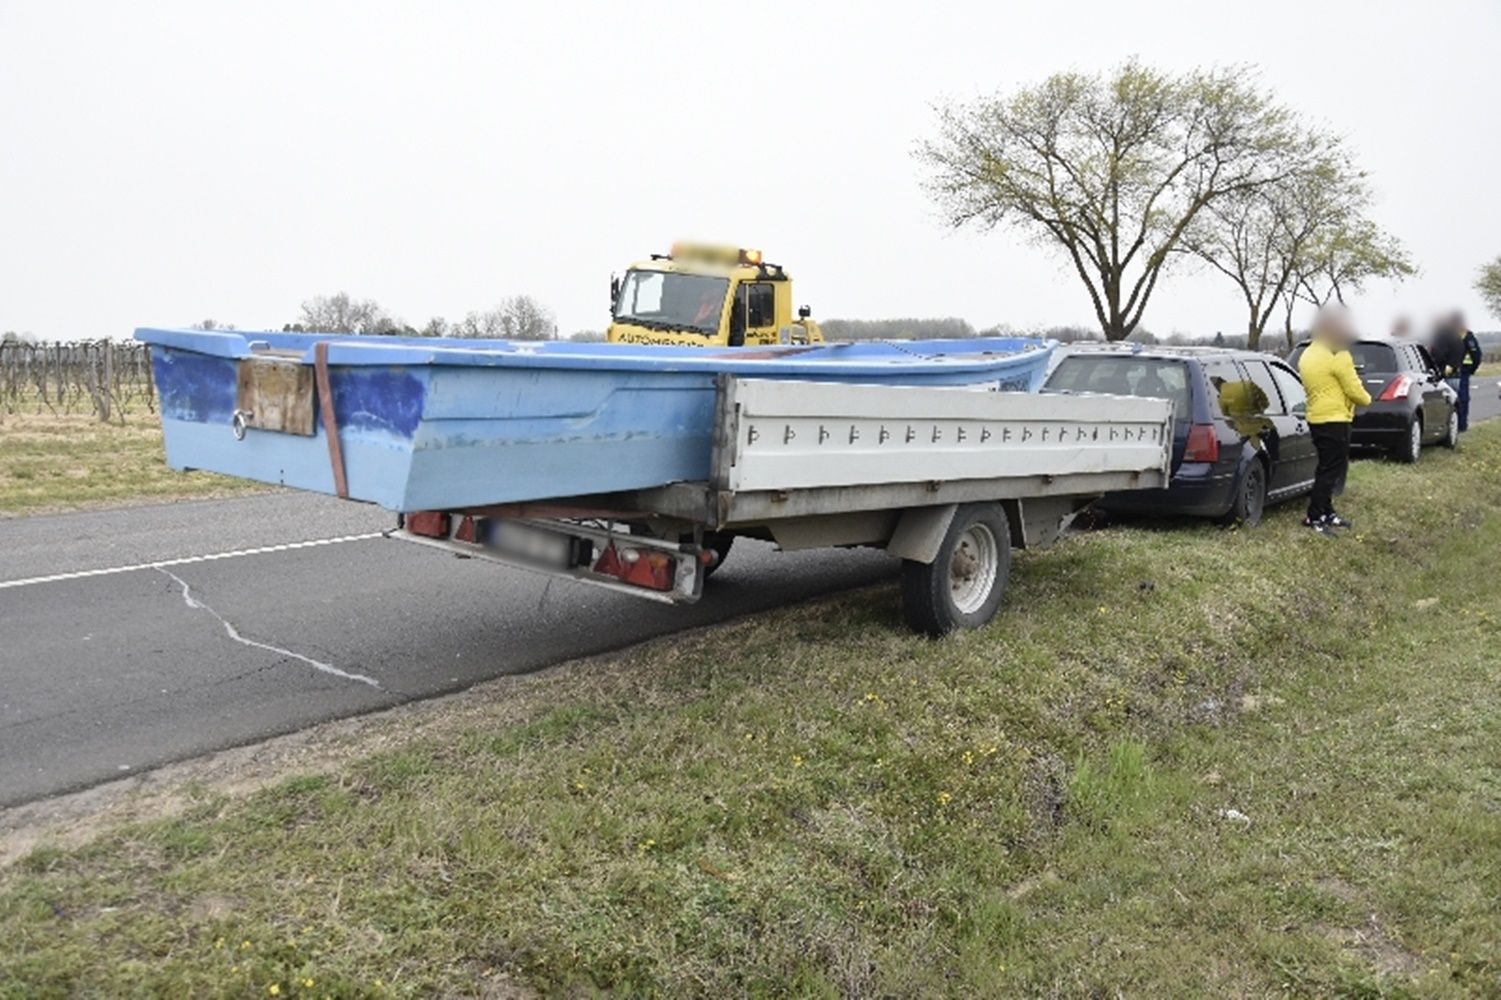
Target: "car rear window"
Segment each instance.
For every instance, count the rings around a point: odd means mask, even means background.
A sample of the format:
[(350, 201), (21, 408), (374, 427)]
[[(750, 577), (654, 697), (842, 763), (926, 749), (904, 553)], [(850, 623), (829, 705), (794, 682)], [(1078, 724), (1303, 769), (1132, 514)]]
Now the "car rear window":
[(1394, 373), (1400, 370), (1396, 353), (1390, 345), (1373, 343), (1357, 343), (1352, 346), (1351, 351), (1357, 370), (1370, 373)]
[(1101, 393), (1158, 398), (1172, 400), (1178, 417), (1184, 417), (1191, 411), (1187, 367), (1181, 361), (1133, 357), (1091, 356), (1076, 355), (1064, 358), (1048, 378), (1045, 388), (1050, 390)]
[[(1396, 353), (1389, 344), (1358, 342), (1351, 348), (1352, 358), (1358, 370), (1375, 373), (1393, 373), (1400, 370)], [(1288, 356), (1287, 363), (1296, 370), (1307, 345), (1300, 345)]]

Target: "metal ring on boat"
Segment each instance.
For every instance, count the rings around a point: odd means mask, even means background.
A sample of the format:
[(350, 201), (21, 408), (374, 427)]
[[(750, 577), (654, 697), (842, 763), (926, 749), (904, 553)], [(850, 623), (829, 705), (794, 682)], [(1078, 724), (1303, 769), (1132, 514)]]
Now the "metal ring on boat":
[(253, 415), (250, 411), (240, 410), (236, 409), (233, 414), (231, 424), (232, 430), (236, 440), (244, 440), (249, 425), (248, 421)]

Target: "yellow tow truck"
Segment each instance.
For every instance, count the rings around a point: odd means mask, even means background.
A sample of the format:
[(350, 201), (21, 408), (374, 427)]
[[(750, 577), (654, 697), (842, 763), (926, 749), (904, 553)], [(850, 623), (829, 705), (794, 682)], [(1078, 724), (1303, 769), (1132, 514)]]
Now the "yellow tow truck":
[(650, 260), (633, 264), (622, 278), (611, 278), (612, 311), (606, 340), (613, 343), (743, 346), (823, 342), (823, 338), (806, 305), (793, 316), (791, 280), (782, 266), (766, 262), (761, 251), (712, 245), (677, 243), (667, 255), (653, 254)]

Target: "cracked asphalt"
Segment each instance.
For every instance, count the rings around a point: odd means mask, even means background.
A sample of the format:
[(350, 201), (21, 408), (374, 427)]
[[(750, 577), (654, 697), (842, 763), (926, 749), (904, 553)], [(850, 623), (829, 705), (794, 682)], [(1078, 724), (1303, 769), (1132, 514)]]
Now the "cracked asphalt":
[(280, 494), (0, 520), (0, 807), (79, 789), (191, 756), (294, 731), (316, 723), (450, 692), (502, 675), (531, 671), (571, 658), (606, 651), (659, 635), (893, 577), (896, 561), (872, 551), (777, 552), (769, 545), (742, 540), (699, 604), (677, 608), (378, 537), (176, 565), (5, 587), (5, 582), (373, 532), (391, 526), (392, 514), (309, 494)]

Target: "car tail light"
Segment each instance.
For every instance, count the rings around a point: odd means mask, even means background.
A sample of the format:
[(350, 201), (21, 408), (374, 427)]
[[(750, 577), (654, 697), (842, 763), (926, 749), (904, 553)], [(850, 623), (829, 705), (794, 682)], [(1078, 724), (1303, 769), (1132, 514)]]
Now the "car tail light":
[(1213, 424), (1196, 424), (1191, 426), (1187, 440), (1183, 460), (1187, 462), (1203, 462), (1212, 463), (1217, 461), (1219, 456), (1219, 443)]
[(1413, 379), (1404, 374), (1399, 374), (1386, 385), (1378, 397), (1378, 401), (1392, 401), (1406, 399), (1414, 383)]

